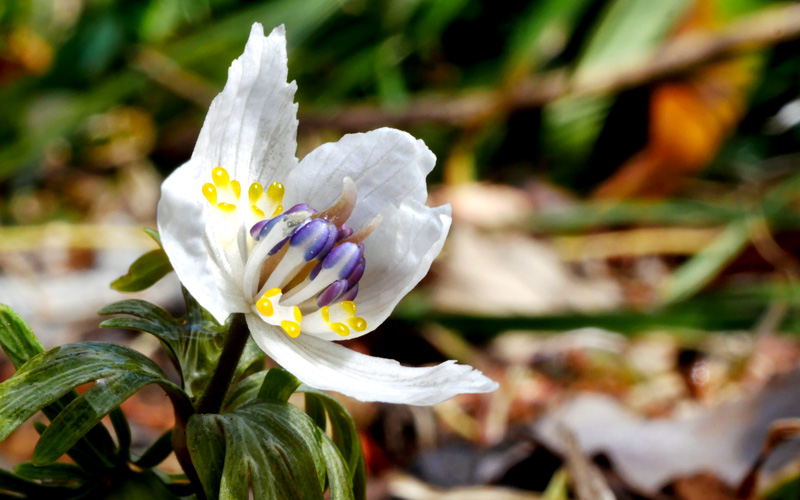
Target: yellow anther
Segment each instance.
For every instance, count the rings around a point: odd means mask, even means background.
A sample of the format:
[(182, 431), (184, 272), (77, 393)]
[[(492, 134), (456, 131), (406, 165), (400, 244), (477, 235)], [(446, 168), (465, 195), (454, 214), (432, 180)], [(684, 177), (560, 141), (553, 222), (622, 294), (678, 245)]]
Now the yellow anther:
[(356, 312), (356, 304), (352, 301), (342, 301), (341, 304), (342, 309), (347, 313), (353, 316)]
[(261, 197), (263, 193), (263, 187), (260, 183), (256, 182), (250, 185), (248, 192), (249, 202), (252, 204), (256, 204)]
[(257, 310), (263, 315), (268, 317), (274, 315), (274, 309), (272, 304), (269, 299), (261, 298), (256, 304)]
[(276, 296), (282, 293), (282, 292), (281, 288), (272, 288), (268, 290), (263, 294), (263, 297), (271, 297)]
[(240, 197), (241, 193), (241, 186), (238, 180), (232, 180), (231, 183), (232, 188), (237, 199)]
[(323, 306), (320, 311), (321, 311), (321, 315), (324, 321), (327, 323), (330, 321), (330, 314), (329, 307), (327, 306)]
[(259, 206), (253, 204), (252, 206), (251, 204), (251, 209), (256, 217), (262, 219), (266, 218), (265, 214), (262, 209), (258, 207)]
[(295, 322), (286, 320), (281, 322), (281, 326), (284, 331), (292, 338), (296, 338), (300, 333), (301, 329), (299, 324)]
[(285, 189), (283, 185), (279, 182), (273, 182), (269, 187), (267, 191), (267, 195), (270, 200), (274, 203), (281, 203), (284, 197)]
[(223, 202), (221, 202), (217, 204), (217, 208), (225, 212), (232, 212), (236, 210), (236, 205), (229, 203)]
[(350, 327), (358, 332), (364, 331), (367, 327), (367, 323), (365, 319), (360, 317), (353, 317), (348, 320)]
[(332, 323), (331, 322), (330, 327), (334, 332), (343, 337), (345, 337), (349, 335), (350, 334), (350, 330), (347, 326), (342, 323)]
[(278, 206), (275, 210), (272, 215), (272, 217), (274, 217), (281, 214), (283, 210), (283, 206), (282, 205), (278, 205)]
[(230, 183), (230, 178), (228, 173), (223, 167), (217, 167), (212, 170), (212, 175), (211, 173), (213, 183), (219, 188), (223, 188), (227, 187)]
[(207, 183), (202, 186), (202, 191), (203, 195), (211, 205), (216, 205), (217, 201), (217, 193), (216, 189), (214, 185), (210, 183)]
[(294, 306), (293, 311), (294, 317), (297, 323), (299, 324), (302, 320), (302, 314), (300, 309), (298, 306)]

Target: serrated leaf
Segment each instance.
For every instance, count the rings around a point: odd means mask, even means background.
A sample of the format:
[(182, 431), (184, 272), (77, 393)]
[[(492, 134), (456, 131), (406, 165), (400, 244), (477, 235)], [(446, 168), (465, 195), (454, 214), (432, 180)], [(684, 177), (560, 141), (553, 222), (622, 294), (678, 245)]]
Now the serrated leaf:
[(4, 439), (18, 426), (38, 411), (56, 401), (77, 386), (92, 381), (97, 382), (92, 388), (74, 398), (53, 420), (43, 433), (34, 451), (34, 463), (45, 464), (53, 461), (63, 454), (107, 414), (140, 388), (151, 383), (157, 383), (168, 392), (174, 403), (185, 408), (192, 405), (179, 388), (170, 382), (158, 366), (142, 354), (122, 346), (92, 342), (62, 346), (33, 357), (10, 378), (0, 385), (0, 440)]
[(324, 484), (329, 481), (331, 500), (354, 499), (347, 464), (331, 441), (307, 415), (289, 403), (273, 399), (268, 401), (256, 400), (242, 405), (233, 412), (220, 415), (195, 415), (190, 418), (187, 430), (189, 449), (209, 499), (247, 499), (251, 488), (254, 499), (323, 499)]
[(111, 288), (121, 292), (137, 292), (148, 288), (160, 280), (173, 269), (171, 264), (164, 250), (159, 248), (146, 253), (137, 259), (130, 267), (127, 274), (117, 279), (110, 284)]

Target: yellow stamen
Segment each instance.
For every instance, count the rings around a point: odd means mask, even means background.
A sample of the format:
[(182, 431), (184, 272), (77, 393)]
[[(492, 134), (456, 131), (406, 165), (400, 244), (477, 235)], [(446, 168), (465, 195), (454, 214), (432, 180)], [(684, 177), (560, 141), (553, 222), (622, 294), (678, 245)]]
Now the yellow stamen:
[(278, 206), (274, 212), (273, 211), (272, 217), (274, 217), (281, 214), (283, 210), (283, 206), (282, 205), (278, 205)]
[(342, 323), (332, 323), (331, 322), (330, 327), (334, 332), (343, 337), (345, 337), (349, 335), (350, 334), (350, 330), (347, 326)]
[(223, 202), (221, 202), (217, 204), (217, 208), (225, 212), (232, 212), (236, 210), (236, 205), (229, 203)]
[(216, 205), (217, 201), (217, 193), (216, 189), (214, 185), (210, 183), (207, 183), (202, 186), (202, 193), (203, 195), (211, 205)]
[(252, 204), (256, 204), (262, 196), (263, 192), (263, 187), (260, 183), (256, 182), (250, 185), (248, 192), (249, 202)]
[(240, 197), (241, 193), (241, 186), (238, 180), (232, 180), (231, 183), (232, 188), (237, 199)]
[(327, 323), (330, 321), (330, 314), (329, 307), (324, 305), (321, 309), (321, 315), (324, 321)]
[(267, 191), (267, 195), (270, 200), (275, 204), (280, 204), (282, 201), (284, 196), (285, 190), (284, 186), (279, 182), (273, 182), (269, 187)]
[(256, 205), (251, 205), (251, 209), (253, 213), (256, 217), (260, 219), (264, 219), (265, 218), (265, 214), (261, 208), (260, 208)]
[(294, 306), (293, 312), (294, 316), (295, 319), (298, 324), (302, 321), (302, 314), (300, 309), (298, 306)]
[(282, 293), (282, 292), (281, 288), (272, 288), (268, 290), (263, 294), (263, 297), (271, 297), (276, 296)]
[(223, 167), (217, 167), (212, 170), (212, 175), (211, 173), (213, 183), (219, 188), (223, 188), (227, 187), (230, 183), (230, 177), (228, 173)]
[(367, 324), (366, 320), (360, 317), (353, 317), (348, 320), (350, 327), (358, 332), (361, 332), (367, 329)]
[(292, 338), (296, 338), (300, 333), (300, 325), (295, 322), (286, 320), (288, 321), (282, 321), (281, 324), (282, 329)]
[(269, 299), (261, 298), (256, 304), (257, 310), (263, 315), (268, 317), (274, 315), (274, 309), (272, 304)]
[(353, 316), (356, 312), (356, 304), (352, 301), (342, 301), (341, 304), (342, 309), (347, 313)]

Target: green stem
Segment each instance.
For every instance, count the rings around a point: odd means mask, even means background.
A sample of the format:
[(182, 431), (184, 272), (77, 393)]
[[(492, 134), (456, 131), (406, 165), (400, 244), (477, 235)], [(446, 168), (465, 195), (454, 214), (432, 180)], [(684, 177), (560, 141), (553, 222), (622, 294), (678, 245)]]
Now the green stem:
[(233, 315), (231, 322), (226, 335), (222, 351), (216, 369), (208, 386), (197, 405), (197, 413), (203, 414), (219, 412), (226, 396), (236, 369), (249, 337), (249, 333), (244, 314), (238, 313)]

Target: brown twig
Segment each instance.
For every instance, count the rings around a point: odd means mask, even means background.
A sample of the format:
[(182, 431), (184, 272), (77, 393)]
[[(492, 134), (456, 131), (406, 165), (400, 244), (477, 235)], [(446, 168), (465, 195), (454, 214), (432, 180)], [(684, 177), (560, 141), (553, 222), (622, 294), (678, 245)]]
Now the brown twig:
[(314, 111), (303, 115), (299, 123), (305, 130), (322, 129), (335, 129), (345, 131), (360, 131), (388, 125), (402, 127), (421, 122), (442, 124), (459, 127), (470, 126), (501, 109), (518, 109), (535, 108), (568, 95), (593, 95), (617, 92), (684, 73), (709, 62), (800, 38), (800, 5), (793, 4), (762, 11), (727, 26), (718, 32), (691, 32), (667, 42), (645, 61), (636, 61), (629, 65), (608, 71), (602, 69), (587, 71), (571, 76), (565, 70), (558, 70), (521, 80), (512, 88), (467, 91), (458, 96), (431, 95), (412, 100), (403, 108), (391, 109), (373, 105), (359, 105), (331, 111)]

